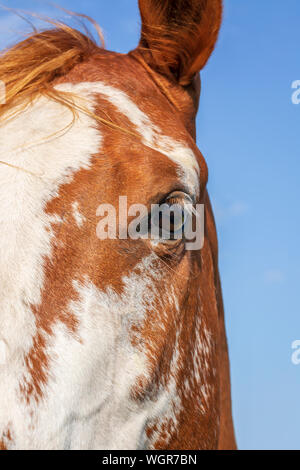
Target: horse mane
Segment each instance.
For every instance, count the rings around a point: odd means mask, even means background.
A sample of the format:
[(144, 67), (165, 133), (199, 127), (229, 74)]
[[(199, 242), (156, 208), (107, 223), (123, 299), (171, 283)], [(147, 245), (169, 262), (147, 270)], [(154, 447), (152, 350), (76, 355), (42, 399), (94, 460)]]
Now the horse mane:
[[(46, 22), (51, 24), (53, 28), (42, 31), (35, 30), (26, 39), (3, 51), (0, 56), (0, 78), (5, 87), (5, 103), (0, 106), (0, 118), (7, 114), (16, 104), (26, 104), (34, 100), (37, 96), (46, 95), (70, 107), (69, 98), (66, 93), (55, 89), (53, 85), (59, 78), (64, 76), (78, 64), (85, 61), (101, 48), (81, 20), (85, 33), (66, 24), (55, 20), (42, 18)], [(85, 15), (71, 14), (77, 18), (84, 18), (94, 25), (97, 31), (101, 46), (104, 46), (101, 30), (95, 21)]]

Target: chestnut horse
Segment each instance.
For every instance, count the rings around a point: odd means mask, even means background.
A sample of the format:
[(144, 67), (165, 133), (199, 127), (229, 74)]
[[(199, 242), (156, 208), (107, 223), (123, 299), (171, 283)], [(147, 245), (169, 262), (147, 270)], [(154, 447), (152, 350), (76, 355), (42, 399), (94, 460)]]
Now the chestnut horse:
[[(221, 290), (218, 271), (218, 251), (215, 225), (206, 186), (208, 173), (205, 161), (195, 142), (195, 123), (200, 91), (199, 71), (203, 68), (214, 48), (221, 22), (222, 0), (139, 0), (142, 25), (140, 42), (136, 49), (125, 55), (103, 50), (91, 36), (59, 22), (46, 31), (37, 32), (4, 52), (0, 58), (0, 77), (6, 88), (6, 101), (0, 108), (0, 221), (1, 225), (0, 240), (0, 449), (235, 449), (231, 409), (229, 366)], [(181, 204), (186, 197), (205, 206), (205, 234), (202, 250), (187, 250), (184, 238), (164, 240), (114, 238), (101, 241), (97, 235), (99, 204), (110, 204), (118, 210), (120, 195), (127, 197), (128, 205), (140, 203), (150, 208), (151, 203), (174, 200)]]

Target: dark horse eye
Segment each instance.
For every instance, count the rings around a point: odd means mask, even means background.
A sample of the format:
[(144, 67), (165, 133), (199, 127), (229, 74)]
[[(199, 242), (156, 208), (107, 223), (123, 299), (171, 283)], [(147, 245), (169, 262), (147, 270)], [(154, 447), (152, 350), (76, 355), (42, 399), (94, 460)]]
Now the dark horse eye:
[(177, 204), (174, 212), (171, 213), (170, 222), (170, 232), (174, 235), (183, 230), (186, 220), (186, 214), (184, 209), (181, 205)]
[(148, 229), (152, 238), (166, 240), (182, 239), (185, 225), (188, 215), (185, 205), (186, 205), (187, 199), (183, 193), (176, 193), (166, 198), (163, 203), (154, 206), (152, 209), (148, 219)]

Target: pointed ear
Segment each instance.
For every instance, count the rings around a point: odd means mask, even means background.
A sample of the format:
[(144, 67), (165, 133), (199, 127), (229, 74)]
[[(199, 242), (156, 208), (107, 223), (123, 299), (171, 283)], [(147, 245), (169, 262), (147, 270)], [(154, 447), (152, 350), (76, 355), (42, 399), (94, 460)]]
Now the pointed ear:
[(142, 21), (142, 29), (140, 43), (137, 50), (142, 54), (148, 65), (175, 80), (182, 86), (190, 84), (196, 74), (203, 68), (214, 49), (221, 23), (222, 11), (222, 0), (139, 0), (139, 4)]

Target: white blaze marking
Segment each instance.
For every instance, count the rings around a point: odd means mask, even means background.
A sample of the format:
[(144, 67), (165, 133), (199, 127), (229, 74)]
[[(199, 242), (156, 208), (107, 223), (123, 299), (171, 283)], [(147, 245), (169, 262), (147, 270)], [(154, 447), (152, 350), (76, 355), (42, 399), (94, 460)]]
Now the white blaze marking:
[[(81, 114), (67, 132), (60, 132), (72, 122), (73, 116), (69, 109), (45, 98), (39, 98), (24, 111), (7, 121), (2, 121), (0, 129), (0, 160), (12, 165), (26, 169), (35, 174), (45, 176), (41, 178), (0, 163), (0, 314), (1, 336), (5, 341), (10, 355), (10, 362), (0, 367), (0, 437), (10, 421), (19, 441), (15, 444), (25, 448), (39, 446), (38, 430), (34, 440), (27, 431), (31, 425), (38, 427), (39, 418), (36, 409), (32, 409), (34, 422), (30, 417), (29, 411), (19, 395), (19, 387), (23, 377), (29, 377), (23, 360), (32, 347), (32, 342), (37, 329), (31, 306), (40, 303), (44, 279), (44, 258), (51, 256), (51, 242), (53, 237), (52, 222), (59, 222), (59, 217), (52, 217), (45, 213), (46, 204), (58, 195), (59, 186), (70, 181), (75, 173), (82, 168), (89, 168), (92, 156), (98, 151), (101, 144), (101, 137), (91, 117)], [(52, 409), (47, 421), (56, 421), (55, 415), (61, 411)], [(94, 111), (93, 103), (89, 103), (89, 109)], [(44, 433), (49, 425), (44, 421)], [(45, 447), (52, 443), (44, 440)]]
[(2, 340), (0, 340), (0, 366), (3, 365), (5, 365), (7, 358), (7, 347), (4, 341)]
[[(82, 92), (89, 93), (101, 94), (123, 114), (128, 118), (135, 127), (136, 131), (140, 134), (143, 144), (165, 155), (180, 167), (179, 176), (194, 194), (199, 191), (199, 181), (200, 169), (193, 151), (184, 143), (176, 140), (169, 136), (164, 135), (159, 127), (153, 123), (147, 115), (139, 109), (139, 107), (131, 100), (127, 94), (118, 89), (100, 82), (92, 82), (90, 83), (82, 83), (73, 85), (72, 88), (75, 93), (81, 94)], [(70, 85), (61, 84), (57, 88), (61, 90), (69, 89)]]

